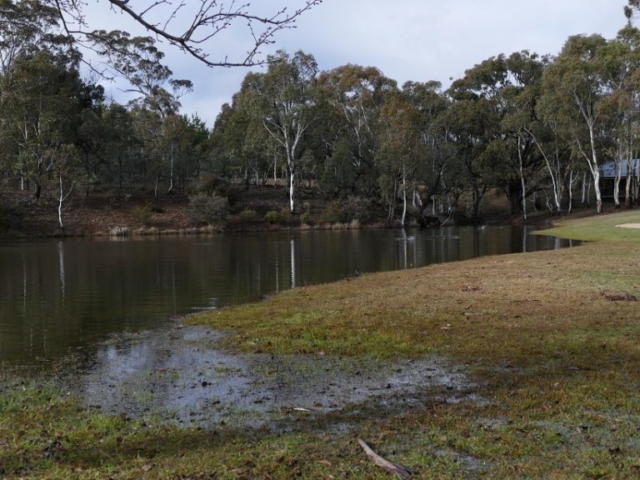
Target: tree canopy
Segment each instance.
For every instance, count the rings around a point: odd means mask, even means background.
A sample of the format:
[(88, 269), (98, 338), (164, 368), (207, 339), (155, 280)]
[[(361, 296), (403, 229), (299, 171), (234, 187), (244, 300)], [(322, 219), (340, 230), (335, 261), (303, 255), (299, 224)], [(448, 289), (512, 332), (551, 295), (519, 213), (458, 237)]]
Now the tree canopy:
[[(593, 188), (598, 212), (605, 196), (620, 204), (622, 172), (626, 172), (623, 203), (629, 208), (640, 200), (640, 182), (632, 167), (639, 148), (638, 109), (640, 102), (640, 34), (632, 21), (640, 3), (631, 0), (626, 11), (628, 21), (616, 38), (608, 40), (597, 34), (571, 36), (556, 57), (527, 51), (497, 54), (471, 67), (447, 88), (434, 81), (410, 81), (401, 86), (374, 66), (347, 64), (322, 72), (312, 53), (279, 51), (261, 58), (259, 48), (321, 1), (304, 0), (298, 10), (258, 14), (266, 8), (213, 2), (134, 2), (108, 0), (112, 9), (134, 19), (154, 36), (133, 36), (127, 32), (92, 30), (85, 19), (87, 4), (70, 0), (0, 0), (0, 180), (6, 188), (32, 191), (34, 198), (55, 198), (62, 228), (63, 202), (73, 193), (89, 195), (96, 189), (110, 190), (121, 196), (138, 189), (152, 188), (155, 196), (178, 193), (187, 196), (200, 189), (222, 191), (220, 185), (287, 185), (288, 212), (299, 215), (312, 208), (300, 198), (309, 190), (349, 212), (333, 217), (361, 219), (363, 209), (376, 209), (392, 223), (427, 222), (433, 214), (478, 220), (481, 204), (491, 190), (506, 195), (514, 217), (544, 208), (554, 213), (571, 210), (580, 186), (586, 203)], [(192, 90), (191, 80), (177, 77), (165, 64), (159, 38), (210, 66), (266, 64), (263, 72), (248, 71), (239, 90), (222, 109), (211, 129), (199, 118), (181, 113), (181, 97)], [(134, 98), (125, 106), (105, 97), (97, 78), (82, 76), (84, 47), (95, 49), (128, 84)], [(216, 50), (207, 42), (239, 20), (247, 21), (255, 47), (241, 60), (215, 60)], [(613, 164), (616, 174), (613, 190), (601, 186), (602, 164)]]

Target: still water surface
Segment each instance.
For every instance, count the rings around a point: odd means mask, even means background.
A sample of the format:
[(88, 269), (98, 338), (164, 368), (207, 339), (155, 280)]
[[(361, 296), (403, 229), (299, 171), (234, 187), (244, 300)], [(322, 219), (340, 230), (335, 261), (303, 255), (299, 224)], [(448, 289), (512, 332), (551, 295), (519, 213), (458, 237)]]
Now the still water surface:
[(483, 229), (449, 227), (436, 230), (405, 230), (309, 231), (260, 234), (229, 234), (206, 237), (187, 237), (135, 240), (0, 241), (0, 362), (30, 363), (39, 359), (53, 359), (77, 350), (85, 352), (111, 334), (161, 328), (172, 316), (259, 300), (263, 295), (294, 287), (337, 280), (357, 273), (409, 268), (482, 256), (569, 247), (572, 243), (550, 237), (530, 236), (525, 229), (514, 227), (487, 227)]

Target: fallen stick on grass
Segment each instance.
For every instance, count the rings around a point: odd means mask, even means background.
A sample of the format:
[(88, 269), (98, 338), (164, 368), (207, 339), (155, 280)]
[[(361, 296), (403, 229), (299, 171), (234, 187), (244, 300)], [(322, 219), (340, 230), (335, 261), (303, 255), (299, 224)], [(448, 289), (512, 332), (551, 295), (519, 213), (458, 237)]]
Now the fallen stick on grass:
[(401, 478), (410, 478), (412, 472), (404, 466), (391, 462), (385, 459), (377, 454), (370, 448), (368, 444), (361, 439), (357, 439), (359, 443), (368, 457), (378, 466), (387, 471), (388, 473), (399, 476)]

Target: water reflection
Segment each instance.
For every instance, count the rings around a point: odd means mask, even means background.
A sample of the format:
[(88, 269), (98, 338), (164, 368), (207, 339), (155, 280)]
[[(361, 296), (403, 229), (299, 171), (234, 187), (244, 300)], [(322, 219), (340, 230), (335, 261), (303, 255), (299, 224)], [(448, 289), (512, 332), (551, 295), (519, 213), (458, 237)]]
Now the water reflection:
[(508, 227), (466, 228), (447, 227), (438, 230), (310, 231), (269, 234), (242, 234), (131, 241), (91, 240), (0, 242), (0, 361), (30, 362), (39, 357), (51, 359), (77, 348), (83, 349), (113, 333), (153, 329), (166, 324), (169, 317), (202, 309), (213, 309), (232, 304), (258, 300), (264, 295), (297, 286), (334, 281), (357, 273), (417, 267), (433, 263), (462, 260), (479, 256), (569, 247), (570, 242), (548, 237), (529, 236), (526, 229)]
[(390, 362), (386, 360), (343, 358), (329, 356), (293, 355), (278, 357), (262, 354), (233, 355), (216, 350), (215, 344), (218, 334), (204, 327), (177, 327), (121, 337), (98, 347), (94, 362), (73, 379), (71, 387), (83, 397), (87, 405), (110, 414), (122, 414), (155, 422), (159, 421), (214, 429), (225, 421), (234, 428), (265, 426), (290, 428), (286, 423), (295, 422), (296, 414), (309, 418), (373, 400), (379, 409), (421, 407), (432, 401), (433, 396), (425, 395), (425, 389), (437, 387), (447, 393), (442, 401), (461, 401), (474, 386), (461, 369), (436, 358)]

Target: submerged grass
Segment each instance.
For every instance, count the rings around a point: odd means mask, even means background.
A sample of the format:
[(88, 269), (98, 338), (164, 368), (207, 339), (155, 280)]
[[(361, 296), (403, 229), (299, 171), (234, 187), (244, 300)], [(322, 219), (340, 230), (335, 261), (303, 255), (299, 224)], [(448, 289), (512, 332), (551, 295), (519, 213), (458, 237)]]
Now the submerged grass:
[(429, 392), (428, 408), (385, 411), (360, 406), (348, 416), (354, 427), (343, 432), (330, 426), (345, 421), (344, 413), (334, 412), (318, 420), (301, 420), (286, 432), (254, 431), (180, 429), (105, 415), (82, 408), (53, 382), (4, 379), (0, 393), (0, 477), (81, 478), (386, 478), (385, 474), (366, 460), (355, 440), (359, 436), (367, 439), (381, 455), (416, 470), (415, 478), (638, 478), (640, 474), (640, 304), (632, 300), (640, 295), (640, 232), (614, 228), (619, 224), (635, 222), (633, 214), (624, 213), (570, 222), (554, 235), (604, 240), (572, 249), (486, 258), (407, 271), (366, 275), (333, 284), (293, 289), (256, 304), (200, 315), (191, 319), (230, 332), (223, 340), (227, 348), (240, 351), (282, 354), (319, 354), (379, 358), (443, 356), (464, 366), (477, 385), (478, 401), (451, 402), (437, 392)]

